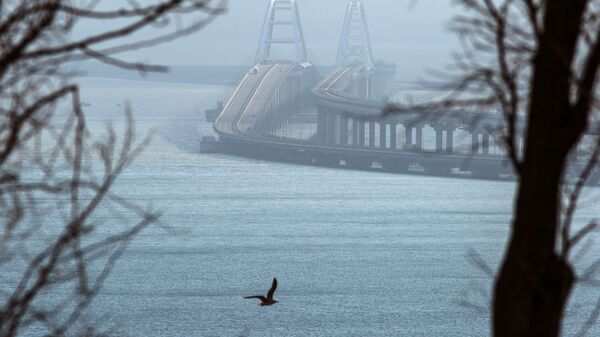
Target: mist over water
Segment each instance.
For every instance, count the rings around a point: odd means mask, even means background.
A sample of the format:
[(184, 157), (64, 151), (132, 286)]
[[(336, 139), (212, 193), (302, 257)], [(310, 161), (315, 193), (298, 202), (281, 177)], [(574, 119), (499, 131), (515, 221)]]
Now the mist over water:
[[(97, 79), (84, 79), (81, 98), (90, 104), (86, 109), (90, 129), (100, 131), (106, 119), (113, 119), (118, 127), (122, 122), (123, 100), (129, 99), (136, 117), (138, 132), (157, 130), (153, 142), (119, 181), (117, 191), (137, 202), (163, 211), (162, 225), (149, 228), (132, 244), (112, 275), (103, 293), (97, 300), (92, 319), (100, 318), (120, 336), (146, 337), (189, 336), (480, 336), (489, 334), (488, 304), (491, 281), (466, 255), (475, 250), (494, 270), (499, 263), (508, 233), (515, 185), (509, 182), (435, 178), (415, 175), (400, 175), (298, 166), (198, 153), (199, 136), (212, 134), (212, 125), (204, 120), (204, 110), (226, 97), (231, 88), (225, 87)], [(567, 318), (566, 330), (575, 332), (593, 306), (598, 294), (593, 288), (578, 288)], [(257, 301), (243, 300), (243, 296), (266, 293), (274, 276), (280, 281), (276, 297), (281, 303), (269, 308), (259, 307)], [(578, 220), (583, 221), (592, 218), (594, 198), (583, 202)], [(587, 263), (599, 255), (596, 250), (583, 261)]]

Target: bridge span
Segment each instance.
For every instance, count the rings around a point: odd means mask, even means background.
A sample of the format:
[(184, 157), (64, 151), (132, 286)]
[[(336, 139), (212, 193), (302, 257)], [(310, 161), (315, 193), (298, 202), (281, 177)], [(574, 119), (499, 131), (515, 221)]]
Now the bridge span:
[[(465, 164), (465, 155), (430, 153), (423, 151), (403, 151), (387, 143), (382, 146), (384, 138), (380, 138), (381, 145), (375, 143), (375, 125), (383, 123), (381, 113), (384, 103), (348, 96), (356, 90), (352, 88), (356, 78), (364, 69), (359, 65), (350, 65), (341, 67), (315, 85), (316, 81), (315, 71), (312, 65), (287, 62), (258, 63), (244, 77), (215, 123), (214, 127), (220, 138), (222, 151), (242, 156), (301, 164), (394, 172), (406, 172), (411, 168), (432, 174), (450, 174), (454, 168), (459, 168)], [(291, 120), (294, 114), (302, 110), (301, 102), (307, 101), (306, 95), (314, 95), (318, 110), (317, 133), (309, 139), (286, 138), (274, 135), (276, 130)], [(497, 165), (501, 158), (495, 157), (478, 165)], [(487, 167), (481, 171), (490, 172)], [(390, 133), (392, 140), (395, 133)]]
[[(494, 142), (489, 127), (501, 127), (504, 120), (500, 114), (462, 111), (435, 111), (406, 113), (388, 117), (382, 114), (386, 102), (385, 89), (395, 76), (395, 68), (373, 61), (364, 8), (360, 0), (349, 0), (335, 71), (320, 79), (313, 65), (306, 60), (306, 52), (295, 0), (271, 0), (257, 55), (257, 64), (247, 72), (215, 123), (214, 128), (220, 139), (220, 147), (223, 152), (254, 158), (311, 165), (392, 172), (415, 172), (434, 175), (452, 175), (493, 179), (510, 179), (514, 177), (510, 163), (498, 144)], [(277, 131), (292, 124), (296, 114), (308, 112), (314, 116), (315, 132), (309, 139), (279, 136)], [(295, 49), (295, 59), (290, 61), (270, 59), (271, 46), (287, 44)], [(274, 38), (274, 32), (279, 25), (293, 26), (290, 38)], [(573, 171), (580, 170), (584, 163), (574, 162)], [(279, 11), (289, 14), (285, 20)], [(435, 146), (426, 147), (426, 139)]]

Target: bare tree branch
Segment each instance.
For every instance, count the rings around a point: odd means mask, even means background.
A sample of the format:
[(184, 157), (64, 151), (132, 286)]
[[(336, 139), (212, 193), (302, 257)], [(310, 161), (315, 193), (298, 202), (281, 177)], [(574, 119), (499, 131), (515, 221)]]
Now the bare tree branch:
[[(193, 0), (158, 0), (142, 7), (134, 1), (123, 2), (122, 7), (96, 11), (99, 0), (86, 1), (86, 5), (67, 0), (1, 1), (0, 26), (0, 208), (2, 212), (0, 232), (0, 267), (15, 267), (19, 272), (10, 275), (12, 288), (0, 287), (0, 337), (12, 337), (27, 334), (31, 328), (40, 329), (50, 336), (99, 336), (107, 334), (100, 327), (88, 325), (83, 316), (101, 290), (114, 266), (129, 244), (144, 228), (157, 221), (159, 215), (112, 191), (120, 175), (140, 154), (150, 141), (151, 134), (138, 140), (130, 107), (126, 108), (126, 126), (121, 135), (110, 125), (103, 139), (91, 135), (88, 129), (74, 73), (67, 68), (67, 63), (93, 59), (118, 67), (142, 72), (165, 71), (165, 67), (125, 61), (116, 57), (116, 53), (149, 47), (168, 42), (199, 30), (224, 10), (225, 2)], [(74, 41), (70, 32), (84, 20), (115, 20), (119, 24)], [(145, 29), (154, 29), (156, 34), (152, 39), (123, 43), (123, 38)], [(99, 230), (107, 222), (103, 214), (108, 211), (127, 215), (111, 225), (113, 229), (107, 232)], [(65, 120), (54, 117), (57, 104), (69, 102), (69, 115)], [(181, 18), (184, 24), (173, 31), (162, 31), (170, 26), (171, 17)], [(56, 288), (71, 288), (70, 295), (49, 295)]]

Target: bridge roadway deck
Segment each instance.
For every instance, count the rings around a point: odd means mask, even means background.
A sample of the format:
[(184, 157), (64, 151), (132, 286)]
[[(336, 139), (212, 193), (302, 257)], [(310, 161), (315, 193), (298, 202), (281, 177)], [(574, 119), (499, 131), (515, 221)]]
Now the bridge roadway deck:
[[(364, 65), (347, 65), (337, 69), (322, 81), (313, 89), (313, 93), (317, 98), (319, 106), (336, 111), (342, 111), (346, 116), (358, 119), (367, 120), (374, 120), (378, 121), (382, 119), (382, 113), (386, 103), (374, 100), (370, 100), (354, 97), (346, 92), (348, 88), (356, 78), (357, 75), (364, 70)], [(417, 121), (438, 120), (452, 120), (459, 124), (468, 124), (474, 120), (481, 124), (500, 125), (504, 123), (504, 117), (499, 113), (476, 113), (465, 111), (429, 110), (425, 112), (414, 111), (413, 113), (407, 112), (397, 116), (386, 117), (386, 120), (413, 120)]]
[(260, 135), (254, 129), (257, 119), (263, 117), (272, 97), (272, 93), (278, 88), (295, 65), (288, 63), (277, 63), (273, 64), (259, 64), (254, 67), (244, 77), (215, 123), (215, 130), (222, 136), (241, 138), (260, 138)]

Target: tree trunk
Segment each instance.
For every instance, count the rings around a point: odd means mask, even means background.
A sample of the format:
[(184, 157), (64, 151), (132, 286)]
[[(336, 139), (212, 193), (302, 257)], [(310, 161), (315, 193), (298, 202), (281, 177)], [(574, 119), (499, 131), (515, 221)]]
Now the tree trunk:
[(529, 106), (526, 146), (526, 151), (521, 169), (511, 236), (506, 254), (495, 285), (493, 308), (493, 332), (496, 337), (560, 336), (562, 319), (574, 278), (571, 267), (556, 254), (557, 233), (559, 229), (561, 186), (567, 156), (579, 137), (573, 134), (573, 117), (570, 100), (571, 90), (571, 71), (586, 0), (547, 0), (543, 35), (540, 39), (537, 53), (534, 60)]
[(531, 171), (527, 178), (524, 177), (518, 195), (516, 218), (513, 225), (513, 234), (506, 257), (496, 284), (494, 307), (494, 336), (503, 337), (560, 336), (561, 321), (573, 281), (573, 274), (569, 266), (556, 255), (554, 247), (557, 224), (555, 213), (557, 209), (557, 190), (560, 174), (550, 168), (561, 166), (554, 162), (554, 166), (548, 164), (548, 170), (542, 174)]

